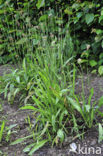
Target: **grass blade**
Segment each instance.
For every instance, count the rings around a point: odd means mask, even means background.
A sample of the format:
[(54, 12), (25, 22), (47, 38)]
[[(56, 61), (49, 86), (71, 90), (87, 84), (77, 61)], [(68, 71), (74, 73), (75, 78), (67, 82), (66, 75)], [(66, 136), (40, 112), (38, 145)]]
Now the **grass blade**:
[(44, 144), (49, 140), (41, 140), (43, 141), (39, 141), (32, 149), (29, 153), (30, 156), (36, 151), (43, 146), (44, 146)]
[(5, 121), (3, 121), (1, 126), (0, 135), (0, 143), (2, 141), (3, 133), (5, 125)]
[(15, 145), (20, 143), (24, 141), (29, 138), (32, 138), (33, 136), (34, 135), (30, 135), (23, 138), (20, 138), (11, 143), (10, 145)]

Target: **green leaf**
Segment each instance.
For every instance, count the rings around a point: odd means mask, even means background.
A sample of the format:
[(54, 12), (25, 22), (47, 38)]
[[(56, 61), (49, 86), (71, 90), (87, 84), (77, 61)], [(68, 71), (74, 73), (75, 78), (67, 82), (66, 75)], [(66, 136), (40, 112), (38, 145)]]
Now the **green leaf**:
[(68, 100), (75, 109), (79, 112), (80, 112), (80, 113), (84, 118), (83, 112), (79, 103), (72, 99), (73, 98), (67, 97)]
[(98, 73), (101, 75), (103, 75), (103, 66), (100, 66), (98, 69)]
[(6, 12), (6, 10), (2, 9), (4, 10), (0, 10), (0, 14), (5, 14)]
[(16, 80), (19, 84), (20, 82), (20, 77), (18, 76), (17, 75)]
[(33, 43), (34, 47), (36, 45), (38, 45), (39, 41), (40, 40), (34, 39), (33, 38)]
[(26, 61), (24, 57), (23, 62), (23, 64), (22, 65), (25, 72), (26, 72)]
[(36, 144), (34, 143), (31, 144), (27, 146), (23, 149), (23, 152), (29, 152), (31, 148), (32, 147)]
[(81, 12), (79, 12), (75, 15), (77, 15), (78, 19), (82, 17), (83, 13)]
[(57, 133), (57, 135), (61, 140), (62, 142), (64, 139), (64, 134), (63, 130), (59, 129)]
[(98, 104), (95, 111), (98, 111), (101, 106), (103, 106), (103, 96), (101, 96), (98, 102)]
[(102, 52), (99, 56), (99, 59), (103, 59), (103, 54)]
[(99, 135), (98, 142), (100, 143), (103, 139), (103, 129), (101, 124), (99, 122)]
[(3, 121), (1, 126), (0, 133), (0, 143), (2, 141), (3, 133), (5, 125), (5, 121)]
[(27, 109), (32, 110), (36, 110), (36, 108), (30, 105), (22, 107), (19, 109), (23, 110)]
[(49, 123), (48, 120), (46, 124), (39, 137), (40, 137), (45, 134), (45, 133), (49, 126)]
[(72, 60), (73, 60), (74, 56), (72, 57), (71, 57), (64, 63), (62, 68), (65, 68), (63, 67), (67, 66), (68, 63)]
[(95, 69), (91, 71), (91, 74), (96, 74), (97, 70)]
[(87, 24), (90, 24), (94, 19), (94, 14), (92, 13), (90, 14), (89, 12), (87, 15), (86, 13), (85, 19)]
[(98, 35), (103, 33), (103, 30), (99, 29), (96, 29), (96, 34)]
[(52, 115), (52, 121), (53, 131), (56, 131), (56, 125), (55, 127), (56, 119), (55, 115)]
[(20, 91), (20, 88), (16, 88), (13, 94), (15, 98), (16, 94)]
[(10, 125), (9, 127), (6, 127), (6, 130), (10, 130), (18, 125), (16, 124), (12, 124), (14, 125)]
[(103, 14), (103, 8), (102, 6), (101, 15), (102, 17)]
[(67, 8), (64, 10), (65, 15), (66, 14), (71, 15), (73, 14), (72, 10), (71, 10)]
[(44, 140), (40, 141), (33, 147), (29, 153), (30, 156), (36, 151), (44, 145), (48, 140)]
[(3, 153), (0, 149), (0, 154), (3, 155)]
[(38, 0), (38, 1), (36, 5), (38, 9), (39, 9), (45, 5), (45, 0)]
[(97, 65), (97, 62), (94, 60), (90, 60), (89, 63), (91, 67), (93, 67)]
[(40, 21), (45, 21), (48, 17), (49, 16), (45, 14), (45, 15), (40, 16), (39, 21), (42, 22)]
[(90, 93), (88, 100), (88, 105), (91, 105), (91, 100), (94, 93), (94, 88), (91, 88)]
[(99, 22), (100, 24), (102, 20), (103, 22), (103, 15), (99, 17)]
[(23, 38), (19, 40), (15, 43), (18, 45), (20, 45), (25, 43), (29, 40), (27, 38)]
[(64, 116), (68, 114), (68, 111), (66, 110), (64, 111), (60, 114), (59, 123), (62, 125), (64, 117)]
[(30, 135), (23, 138), (20, 138), (11, 143), (10, 145), (15, 145), (20, 143), (24, 141), (29, 138), (32, 138), (33, 136), (34, 135)]
[(103, 49), (103, 39), (101, 45), (102, 47)]
[(89, 106), (91, 105), (85, 105), (86, 112), (90, 112), (91, 107)]

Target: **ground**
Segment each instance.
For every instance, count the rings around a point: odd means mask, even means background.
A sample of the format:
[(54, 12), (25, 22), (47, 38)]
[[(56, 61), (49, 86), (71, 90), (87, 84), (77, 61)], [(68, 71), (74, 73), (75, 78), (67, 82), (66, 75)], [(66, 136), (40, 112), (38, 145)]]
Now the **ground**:
[[(102, 141), (99, 145), (98, 140), (98, 128), (96, 127), (87, 131), (85, 135), (84, 136), (83, 140), (76, 139), (72, 140), (74, 139), (69, 136), (68, 137), (65, 141), (62, 147), (55, 147), (51, 148), (49, 145), (45, 146), (36, 152), (33, 156), (82, 156), (84, 155), (89, 156), (94, 156), (98, 155), (103, 156), (103, 143)], [(21, 138), (27, 135), (28, 135), (28, 122), (27, 124), (26, 119), (29, 115), (30, 117), (31, 123), (33, 120), (33, 112), (29, 111), (20, 111), (18, 105), (19, 105), (19, 101), (18, 98), (16, 98), (14, 104), (12, 105), (9, 104), (6, 99), (5, 100), (2, 94), (0, 97), (0, 103), (4, 104), (3, 105), (3, 110), (0, 115), (1, 120), (2, 119), (6, 116), (7, 120), (7, 122), (6, 126), (17, 124), (16, 127), (13, 128), (13, 132), (14, 132), (11, 136), (11, 141), (16, 140), (16, 139), (21, 137)], [(89, 91), (92, 86), (94, 89), (94, 97), (93, 95), (92, 101), (95, 101), (99, 99), (103, 94), (103, 77), (101, 77), (94, 75), (88, 74), (84, 74), (83, 76), (85, 95), (86, 99), (89, 95)], [(5, 143), (5, 142), (1, 145), (0, 143), (0, 152), (1, 150), (3, 154), (0, 155), (3, 156), (25, 156), (29, 155), (23, 152), (23, 148), (25, 147), (25, 144), (20, 144), (12, 146), (9, 145), (9, 143)], [(68, 152), (70, 151), (70, 147), (71, 143), (73, 146), (73, 142), (79, 148), (84, 148), (82, 152), (81, 150), (80, 153)], [(77, 82), (76, 85), (76, 93), (80, 94), (82, 92), (81, 77), (79, 77)], [(2, 74), (6, 71), (9, 71), (10, 67), (8, 66), (0, 66), (0, 75), (4, 75)], [(94, 149), (94, 154), (93, 151), (90, 153), (89, 152), (85, 150), (91, 147), (95, 148)], [(100, 152), (102, 153), (98, 153), (98, 149), (102, 150)], [(32, 140), (28, 140), (29, 143)], [(99, 119), (100, 121), (101, 123), (101, 119)], [(70, 141), (73, 140), (72, 142)]]

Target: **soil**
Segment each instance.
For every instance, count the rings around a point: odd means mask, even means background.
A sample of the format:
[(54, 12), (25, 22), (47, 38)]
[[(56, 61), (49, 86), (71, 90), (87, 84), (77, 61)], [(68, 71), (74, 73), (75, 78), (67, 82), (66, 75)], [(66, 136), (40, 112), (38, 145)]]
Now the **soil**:
[[(98, 143), (98, 129), (99, 128), (95, 127), (86, 132), (83, 139), (81, 140), (74, 138), (74, 141), (69, 135), (63, 144), (63, 146), (61, 147), (54, 147), (52, 148), (48, 145), (45, 146), (37, 151), (33, 156), (96, 156), (98, 155), (103, 156), (103, 141), (100, 143)], [(29, 116), (32, 124), (33, 120), (33, 112), (31, 111), (25, 111), (19, 110), (19, 102), (18, 98), (16, 98), (13, 105), (11, 105), (6, 101), (8, 100), (4, 99), (3, 95), (0, 95), (0, 104), (2, 104), (3, 108), (3, 109), (0, 113), (0, 120), (3, 120), (1, 119), (6, 118), (7, 122), (6, 121), (6, 126), (10, 126), (11, 125), (16, 124), (12, 131), (11, 138), (10, 137), (11, 142), (19, 138), (21, 138), (28, 135), (29, 133), (29, 128), (28, 130), (29, 125), (26, 120), (28, 117)], [(103, 95), (103, 78), (96, 75), (86, 74), (83, 75), (83, 80), (85, 95), (86, 99), (89, 96), (90, 92), (90, 88), (94, 87), (94, 94), (91, 102), (96, 101)], [(9, 143), (5, 143), (5, 141), (1, 144), (0, 145), (0, 151), (2, 151), (2, 154), (0, 154), (2, 156), (27, 156), (28, 154), (23, 152), (23, 150), (25, 146), (25, 144), (19, 144), (11, 146)], [(76, 93), (80, 95), (81, 97), (80, 93), (82, 92), (82, 87), (81, 78), (82, 77), (78, 78), (76, 85)], [(8, 66), (0, 66), (0, 77), (6, 71), (10, 71), (10, 66), (6, 65)], [(77, 153), (71, 151), (70, 153), (71, 145), (72, 147), (77, 146)], [(31, 142), (33, 140), (28, 140), (28, 142)], [(101, 123), (102, 121), (102, 119), (98, 119), (100, 120)], [(91, 147), (91, 151), (90, 149)]]

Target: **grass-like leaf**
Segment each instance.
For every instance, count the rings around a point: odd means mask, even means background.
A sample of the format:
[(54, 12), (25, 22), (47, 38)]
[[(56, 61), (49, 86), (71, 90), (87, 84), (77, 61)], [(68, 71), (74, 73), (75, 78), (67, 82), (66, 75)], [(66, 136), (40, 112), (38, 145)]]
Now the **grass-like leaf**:
[(37, 142), (37, 144), (33, 147), (29, 153), (30, 156), (36, 151), (43, 146), (44, 146), (45, 142), (46, 144), (48, 140), (44, 140)]
[(3, 133), (5, 125), (5, 121), (3, 121), (1, 126), (0, 133), (0, 143), (2, 141)]
[(30, 135), (22, 138), (20, 138), (11, 143), (10, 145), (15, 145), (21, 143), (27, 139), (30, 138), (34, 137), (32, 136), (34, 135)]

